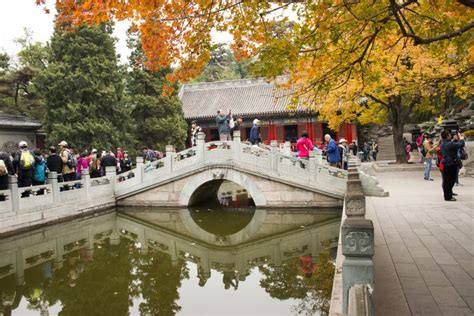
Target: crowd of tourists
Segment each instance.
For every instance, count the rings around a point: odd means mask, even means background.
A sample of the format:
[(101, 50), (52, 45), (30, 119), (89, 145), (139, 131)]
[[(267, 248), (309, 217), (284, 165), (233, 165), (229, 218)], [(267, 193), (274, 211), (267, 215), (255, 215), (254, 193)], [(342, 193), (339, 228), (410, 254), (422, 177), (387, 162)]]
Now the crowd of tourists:
[[(18, 146), (18, 150), (14, 153), (0, 152), (0, 190), (6, 190), (8, 187), (8, 175), (17, 176), (18, 187), (28, 187), (32, 185), (40, 185), (45, 184), (47, 173), (53, 172), (57, 173), (59, 182), (65, 182), (77, 180), (81, 180), (83, 171), (87, 169), (92, 178), (100, 177), (106, 175), (106, 167), (116, 167), (117, 173), (121, 173), (131, 170), (132, 166), (132, 161), (128, 152), (117, 147), (115, 154), (113, 151), (98, 151), (97, 149), (85, 150), (81, 152), (76, 152), (70, 147), (66, 141), (61, 141), (57, 147), (53, 146), (49, 147), (49, 151), (45, 153), (38, 149), (32, 150), (29, 148), (27, 142), (21, 141)], [(158, 159), (154, 152), (145, 147), (143, 150), (144, 159), (152, 161)]]

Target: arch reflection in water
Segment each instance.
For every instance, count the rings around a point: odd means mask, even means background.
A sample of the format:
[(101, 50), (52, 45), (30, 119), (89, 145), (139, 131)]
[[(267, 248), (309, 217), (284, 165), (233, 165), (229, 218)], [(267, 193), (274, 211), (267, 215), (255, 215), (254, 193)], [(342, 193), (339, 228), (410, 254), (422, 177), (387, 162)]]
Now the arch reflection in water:
[(254, 201), (251, 195), (247, 190), (247, 189), (234, 182), (226, 180), (217, 179), (215, 180), (209, 181), (202, 184), (193, 192), (189, 200), (189, 206), (216, 206), (218, 205), (224, 208), (243, 208), (254, 207), (255, 205)]
[[(124, 315), (129, 313), (151, 315), (188, 314), (225, 313), (230, 308), (239, 314), (264, 313), (277, 314), (319, 308), (326, 309), (332, 283), (333, 269), (327, 249), (336, 246), (340, 220), (338, 211), (276, 210), (257, 210), (245, 226), (238, 232), (236, 226), (227, 231), (209, 231), (194, 222), (191, 210), (121, 209), (116, 213), (67, 223), (0, 241), (0, 287), (3, 312), (21, 315), (27, 309), (41, 310), (56, 314), (60, 311), (72, 315)], [(223, 235), (230, 238), (222, 244), (215, 239)]]

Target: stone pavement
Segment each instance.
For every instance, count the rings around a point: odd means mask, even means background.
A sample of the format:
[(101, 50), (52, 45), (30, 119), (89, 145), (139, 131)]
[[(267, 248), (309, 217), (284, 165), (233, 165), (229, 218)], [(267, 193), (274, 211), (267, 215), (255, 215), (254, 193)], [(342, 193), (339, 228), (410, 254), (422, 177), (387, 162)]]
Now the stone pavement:
[(390, 198), (367, 197), (367, 218), (374, 220), (375, 236), (375, 303), (376, 315), (474, 315), (474, 178), (460, 178), (462, 186), (453, 188), (458, 195), (456, 202), (444, 202), (442, 192), (440, 175), (438, 171), (433, 171), (434, 181), (423, 181), (423, 171), (377, 173), (377, 177), (384, 189), (390, 192)]

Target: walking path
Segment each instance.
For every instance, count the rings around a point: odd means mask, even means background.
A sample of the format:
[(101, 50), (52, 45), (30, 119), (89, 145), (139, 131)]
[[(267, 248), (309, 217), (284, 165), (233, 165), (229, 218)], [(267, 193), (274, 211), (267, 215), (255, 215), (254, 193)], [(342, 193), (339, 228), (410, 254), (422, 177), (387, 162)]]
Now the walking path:
[(392, 172), (378, 173), (377, 176), (383, 188), (391, 193), (389, 198), (367, 197), (367, 218), (373, 219), (375, 230), (375, 289), (376, 315), (474, 315), (474, 178), (460, 178), (461, 183), (465, 186), (455, 187), (454, 191), (459, 194), (456, 202), (444, 202), (442, 193), (440, 173), (433, 171), (435, 182), (424, 181), (422, 171)]

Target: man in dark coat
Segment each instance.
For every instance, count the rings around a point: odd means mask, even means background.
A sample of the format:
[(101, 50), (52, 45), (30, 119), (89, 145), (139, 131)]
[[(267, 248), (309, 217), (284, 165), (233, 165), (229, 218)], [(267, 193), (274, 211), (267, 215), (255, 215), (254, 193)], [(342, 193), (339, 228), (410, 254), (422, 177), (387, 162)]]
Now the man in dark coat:
[(103, 168), (104, 173), (105, 175), (106, 167), (111, 166), (117, 167), (117, 160), (112, 152), (108, 152), (102, 159), (102, 161), (101, 165)]
[(441, 137), (443, 142), (441, 146), (442, 164), (442, 177), (443, 181), (442, 185), (444, 196), (445, 201), (457, 201), (453, 196), (452, 189), (455, 183), (459, 163), (458, 152), (465, 145), (464, 141), (464, 137), (459, 133), (457, 134), (459, 141), (454, 143), (452, 140), (452, 136), (450, 132), (445, 130), (441, 133)]
[(63, 162), (61, 158), (56, 152), (56, 148), (52, 145), (49, 149), (49, 156), (47, 160), (47, 169), (51, 172), (56, 172), (58, 175), (58, 181), (62, 183), (62, 178)]

